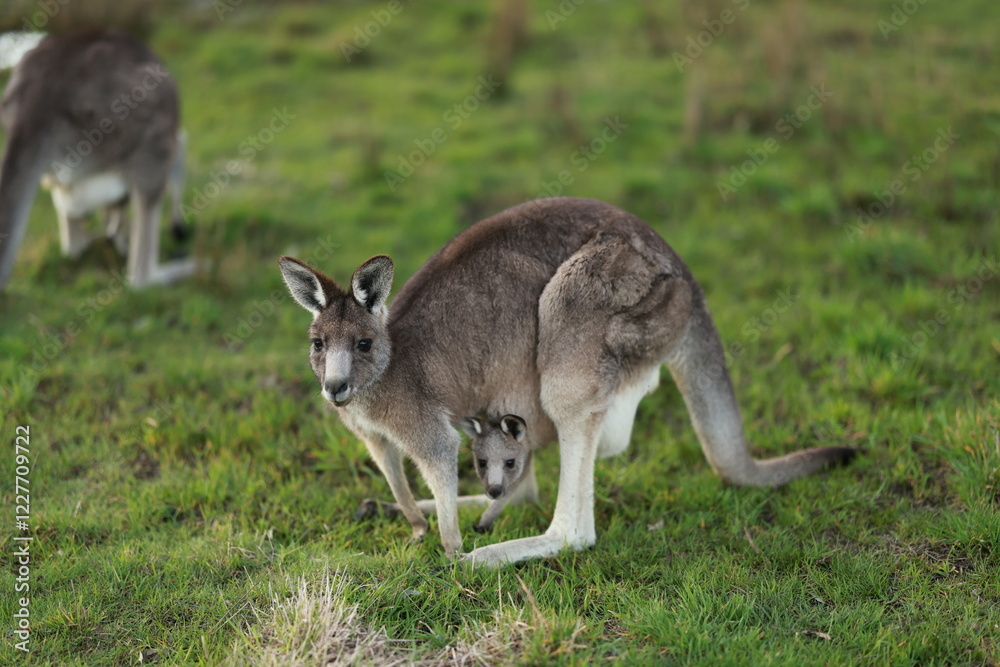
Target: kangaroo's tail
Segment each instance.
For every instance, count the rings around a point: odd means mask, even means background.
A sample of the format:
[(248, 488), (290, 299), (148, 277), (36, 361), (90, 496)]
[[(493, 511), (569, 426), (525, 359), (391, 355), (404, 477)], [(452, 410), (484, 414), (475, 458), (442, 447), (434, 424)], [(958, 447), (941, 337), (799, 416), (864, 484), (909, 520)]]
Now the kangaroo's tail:
[(30, 211), (45, 165), (45, 154), (39, 146), (35, 146), (32, 138), (15, 127), (8, 135), (2, 158), (0, 158), (0, 291), (4, 287), (13, 270), (16, 256), (26, 230)]
[(687, 330), (666, 362), (683, 397), (706, 457), (720, 478), (729, 483), (744, 486), (780, 486), (794, 479), (820, 471), (828, 466), (848, 463), (856, 454), (856, 449), (836, 446), (816, 447), (776, 458), (759, 461), (750, 456), (744, 434), (743, 425), (718, 333), (704, 304), (702, 295), (698, 292)]

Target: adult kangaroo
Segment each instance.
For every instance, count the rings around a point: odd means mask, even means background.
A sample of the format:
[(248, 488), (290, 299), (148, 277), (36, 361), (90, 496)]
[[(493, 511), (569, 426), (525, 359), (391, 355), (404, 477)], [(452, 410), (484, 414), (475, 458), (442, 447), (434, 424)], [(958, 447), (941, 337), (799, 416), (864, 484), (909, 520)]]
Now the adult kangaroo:
[(311, 362), (325, 399), (334, 404), (346, 425), (366, 443), (418, 539), (429, 525), (414, 500), (403, 473), (402, 456), (412, 457), (433, 493), (446, 554), (458, 555), (463, 547), (457, 517), (457, 462), (460, 440), (455, 426), (485, 406), (520, 415), (527, 424), (550, 420), (557, 432), (560, 454), (559, 489), (552, 522), (545, 534), (481, 547), (463, 556), (474, 563), (492, 565), (554, 555), (564, 548), (581, 549), (594, 545), (594, 458), (619, 453), (627, 447), (638, 401), (658, 384), (660, 365), (667, 364), (682, 394), (708, 461), (723, 480), (736, 485), (776, 486), (852, 457), (855, 451), (846, 447), (819, 447), (760, 462), (750, 457), (723, 350), (700, 288), (682, 261), (658, 234), (635, 216), (600, 201), (553, 197), (522, 204), (473, 225), (444, 246), (402, 287), (389, 310), (387, 306), (394, 264), (387, 256), (375, 256), (357, 268), (346, 291), (320, 272), (290, 257), (281, 257), (280, 269), (295, 301), (313, 313)]
[(48, 37), (27, 53), (14, 70), (0, 102), (0, 119), (7, 136), (0, 164), (0, 290), (4, 287), (12, 272), (39, 182), (50, 187), (59, 222), (61, 249), (66, 256), (79, 256), (90, 240), (83, 227), (87, 214), (106, 208), (110, 217), (108, 235), (116, 235), (126, 201), (133, 205), (126, 271), (129, 286), (136, 288), (168, 282), (195, 272), (192, 259), (159, 265), (159, 221), (164, 192), (169, 181), (173, 202), (175, 235), (183, 235), (179, 214), (183, 174), (184, 134), (179, 128), (179, 107), (176, 83), (161, 61), (137, 39), (118, 32), (90, 31)]

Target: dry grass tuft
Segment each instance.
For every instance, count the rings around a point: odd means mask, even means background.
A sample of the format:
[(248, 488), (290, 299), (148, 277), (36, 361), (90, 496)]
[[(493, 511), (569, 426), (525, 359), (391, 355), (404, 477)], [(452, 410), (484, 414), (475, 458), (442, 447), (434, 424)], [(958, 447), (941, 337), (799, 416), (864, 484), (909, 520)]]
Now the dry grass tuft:
[(348, 605), (343, 599), (347, 581), (340, 572), (325, 575), (318, 585), (311, 585), (304, 579), (295, 582), (290, 595), (285, 596), (272, 590), (270, 609), (252, 609), (258, 621), (247, 627), (244, 635), (233, 648), (227, 666), (279, 667), (360, 665), (437, 667), (446, 665), (477, 666), (513, 664), (533, 647), (550, 656), (564, 655), (583, 648), (576, 640), (585, 627), (579, 622), (562, 633), (543, 617), (529, 590), (524, 589), (532, 606), (531, 622), (525, 621), (524, 612), (511, 607), (501, 608), (489, 624), (467, 624), (460, 632), (461, 639), (442, 649), (433, 649), (415, 641), (391, 639), (382, 629), (372, 629), (360, 618), (357, 606)]

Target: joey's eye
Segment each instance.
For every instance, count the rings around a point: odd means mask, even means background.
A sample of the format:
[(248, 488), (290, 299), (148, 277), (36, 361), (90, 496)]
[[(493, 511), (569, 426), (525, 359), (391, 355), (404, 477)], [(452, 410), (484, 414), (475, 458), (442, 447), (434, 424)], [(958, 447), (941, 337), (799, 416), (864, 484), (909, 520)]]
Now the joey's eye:
[(370, 351), (372, 344), (372, 339), (362, 339), (358, 341), (357, 346), (358, 350), (362, 352), (366, 352)]
[(480, 468), (486, 468), (488, 462), (484, 459), (478, 459), (478, 464)]
[(313, 349), (320, 352), (323, 348), (323, 340), (319, 338), (312, 338), (311, 342)]
[(516, 463), (515, 459), (509, 459), (505, 461), (505, 467), (508, 469), (512, 469), (515, 467), (515, 463)]

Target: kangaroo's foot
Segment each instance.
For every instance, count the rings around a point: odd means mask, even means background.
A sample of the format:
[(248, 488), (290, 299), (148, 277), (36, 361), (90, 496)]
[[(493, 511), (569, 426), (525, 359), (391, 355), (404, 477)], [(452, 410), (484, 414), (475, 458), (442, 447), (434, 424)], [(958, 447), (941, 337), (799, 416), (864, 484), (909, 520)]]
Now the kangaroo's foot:
[(523, 538), (480, 547), (462, 556), (463, 560), (471, 563), (475, 566), (496, 567), (525, 560), (556, 556), (565, 549), (580, 550), (593, 546), (594, 540), (579, 539), (571, 541), (561, 534), (545, 534), (545, 535)]

